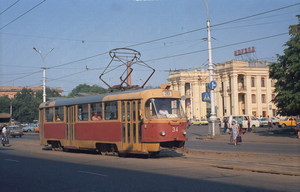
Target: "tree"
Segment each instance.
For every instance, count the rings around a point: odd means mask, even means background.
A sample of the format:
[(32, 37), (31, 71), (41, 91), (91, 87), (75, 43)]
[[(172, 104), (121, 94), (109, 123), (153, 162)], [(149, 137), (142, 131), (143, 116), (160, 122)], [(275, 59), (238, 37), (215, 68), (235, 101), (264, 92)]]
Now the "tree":
[(277, 55), (278, 62), (271, 64), (269, 74), (270, 78), (276, 80), (275, 87), (275, 91), (277, 94), (273, 101), (277, 107), (279, 115), (289, 116), (293, 116), (300, 115), (300, 15), (298, 15), (298, 25), (291, 25), (289, 28), (290, 39), (284, 45), (288, 47), (284, 51), (284, 55)]
[(13, 100), (13, 118), (21, 122), (32, 122), (33, 120), (38, 118), (38, 111), (40, 102), (39, 101), (36, 97), (34, 93), (31, 89), (29, 89), (24, 88), (21, 92), (16, 94), (15, 98)]
[(97, 93), (99, 94), (108, 92), (107, 91), (107, 90), (97, 85), (90, 86), (90, 85), (85, 84), (81, 84), (79, 85), (73, 89), (71, 93), (70, 92), (69, 97), (80, 96), (81, 93)]
[(10, 113), (10, 104), (11, 100), (7, 97), (9, 96), (1, 96), (0, 99), (0, 113)]

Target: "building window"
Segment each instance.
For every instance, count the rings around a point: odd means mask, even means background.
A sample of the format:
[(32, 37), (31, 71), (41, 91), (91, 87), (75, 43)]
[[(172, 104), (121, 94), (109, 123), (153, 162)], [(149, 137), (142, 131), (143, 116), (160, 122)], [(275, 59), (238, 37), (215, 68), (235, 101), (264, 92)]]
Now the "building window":
[(266, 87), (265, 82), (265, 77), (262, 77), (261, 80), (261, 87)]
[(251, 95), (252, 101), (252, 103), (256, 103), (256, 95), (254, 94)]
[(251, 77), (251, 87), (255, 87), (255, 77)]
[(275, 94), (272, 94), (272, 100), (276, 99), (275, 98)]
[(262, 103), (266, 103), (266, 94), (262, 94), (261, 101), (262, 99)]

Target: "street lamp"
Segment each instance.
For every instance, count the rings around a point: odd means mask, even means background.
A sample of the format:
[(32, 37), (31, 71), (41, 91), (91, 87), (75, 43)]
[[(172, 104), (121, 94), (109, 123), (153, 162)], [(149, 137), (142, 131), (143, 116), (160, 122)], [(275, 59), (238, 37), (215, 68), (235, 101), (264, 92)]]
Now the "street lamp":
[(45, 63), (45, 59), (49, 53), (53, 51), (54, 48), (53, 48), (44, 56), (42, 55), (42, 51), (39, 50), (34, 47), (32, 48), (41, 56), (42, 62), (42, 68), (41, 68), (43, 71), (43, 86), (42, 84), (43, 88), (43, 102), (46, 102), (46, 70)]
[[(208, 64), (209, 78), (210, 84), (216, 82), (213, 82), (213, 78), (214, 68), (212, 60), (212, 55), (211, 36), (211, 31), (210, 20), (208, 10), (208, 5), (206, 1), (204, 0), (207, 16), (207, 31), (208, 35), (207, 39), (208, 45)], [(217, 118), (215, 110), (214, 92), (214, 88), (210, 87), (210, 92), (211, 110), (210, 119), (212, 131), (212, 136), (215, 136), (216, 132), (216, 124)], [(216, 84), (215, 85), (216, 87)]]

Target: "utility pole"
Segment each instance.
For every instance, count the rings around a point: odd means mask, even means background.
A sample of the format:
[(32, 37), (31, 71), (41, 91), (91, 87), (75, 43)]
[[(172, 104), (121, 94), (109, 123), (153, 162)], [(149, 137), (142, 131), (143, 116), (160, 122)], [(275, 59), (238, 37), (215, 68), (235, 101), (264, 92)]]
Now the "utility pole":
[(53, 48), (44, 56), (42, 55), (42, 51), (39, 50), (34, 47), (32, 48), (41, 56), (42, 62), (42, 68), (41, 68), (43, 71), (43, 84), (42, 82), (43, 90), (43, 102), (46, 102), (46, 73), (45, 60), (48, 54), (53, 51), (54, 48)]
[[(208, 44), (208, 63), (209, 79), (211, 83), (213, 80), (214, 66), (213, 68), (212, 55), (211, 39), (210, 26), (210, 21), (208, 18), (207, 23), (207, 25), (208, 39), (207, 38)], [(211, 106), (211, 110), (210, 119), (212, 126), (212, 136), (215, 136), (216, 130), (216, 121), (217, 119), (215, 111), (214, 93), (214, 89), (210, 89)]]

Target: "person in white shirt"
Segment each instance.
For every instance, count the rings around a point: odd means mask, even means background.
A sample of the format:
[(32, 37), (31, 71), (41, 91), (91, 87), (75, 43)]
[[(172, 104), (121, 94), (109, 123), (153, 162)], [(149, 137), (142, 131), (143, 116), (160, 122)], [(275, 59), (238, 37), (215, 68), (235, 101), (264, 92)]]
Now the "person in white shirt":
[(6, 130), (7, 125), (5, 124), (4, 123), (2, 130), (2, 135), (5, 136), (6, 136), (7, 128)]
[(169, 115), (169, 114), (168, 110), (165, 109), (165, 105), (162, 105), (162, 107), (159, 111), (159, 115), (166, 115), (164, 116), (168, 115)]
[(7, 135), (7, 128), (6, 130), (7, 125), (5, 124), (4, 124), (2, 129), (2, 133), (1, 142), (4, 147), (6, 143), (7, 145), (9, 143), (8, 138), (6, 135)]

